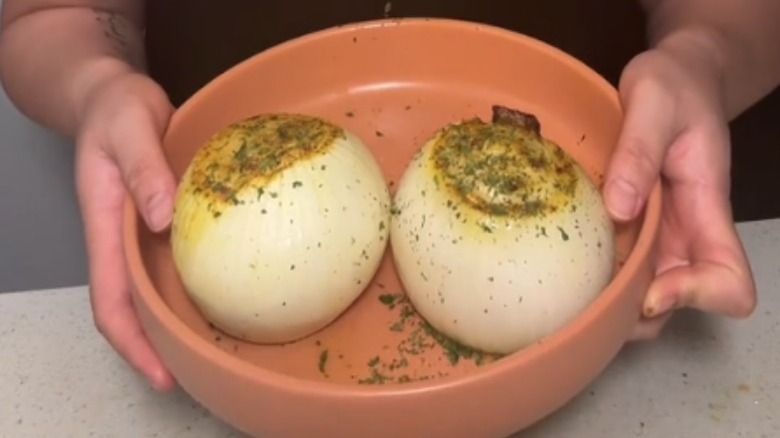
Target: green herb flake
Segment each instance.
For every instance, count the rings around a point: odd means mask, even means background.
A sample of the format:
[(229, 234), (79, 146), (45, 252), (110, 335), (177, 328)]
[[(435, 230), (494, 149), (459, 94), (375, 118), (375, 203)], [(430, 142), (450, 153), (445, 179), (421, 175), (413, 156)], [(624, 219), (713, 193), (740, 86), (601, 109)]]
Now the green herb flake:
[(385, 294), (381, 294), (378, 298), (381, 303), (387, 306), (391, 310), (395, 308), (395, 306), (405, 297), (401, 294), (393, 294), (387, 293)]
[(325, 372), (329, 356), (329, 351), (326, 349), (321, 352), (319, 356), (318, 367), (319, 371), (323, 374), (325, 374)]
[(370, 377), (363, 379), (361, 379), (357, 382), (360, 384), (370, 384), (379, 385), (384, 384), (389, 381), (392, 381), (392, 377), (387, 376), (381, 373), (377, 369), (373, 368)]
[(381, 356), (377, 355), (368, 360), (366, 374), (361, 378), (353, 376), (361, 384), (407, 383), (444, 377), (449, 374), (445, 372), (418, 375), (401, 371), (410, 368), (416, 357), (424, 367), (428, 353), (441, 351), (442, 357), (447, 363), (454, 367), (466, 360), (480, 366), (498, 359), (503, 356), (486, 353), (464, 346), (440, 333), (418, 315), (408, 297), (402, 293), (385, 293), (378, 296), (380, 303), (391, 309), (396, 309), (396, 319), (389, 324), (389, 330), (400, 337), (394, 351), (387, 346), (383, 347)]

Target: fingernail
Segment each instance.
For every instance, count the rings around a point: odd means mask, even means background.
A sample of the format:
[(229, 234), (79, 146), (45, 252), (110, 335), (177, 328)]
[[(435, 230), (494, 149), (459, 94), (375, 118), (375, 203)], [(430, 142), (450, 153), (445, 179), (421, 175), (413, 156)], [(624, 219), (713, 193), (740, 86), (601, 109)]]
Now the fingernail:
[(640, 202), (638, 194), (635, 188), (624, 180), (615, 180), (609, 184), (606, 194), (607, 205), (611, 213), (616, 219), (625, 220), (634, 218), (639, 209)]
[(650, 318), (656, 317), (669, 311), (676, 307), (676, 301), (674, 297), (669, 295), (650, 295), (646, 300), (643, 313), (645, 317)]
[(171, 198), (167, 195), (163, 193), (159, 193), (151, 198), (147, 203), (146, 208), (146, 215), (148, 226), (154, 231), (159, 231), (167, 227), (171, 219), (171, 213), (172, 205)]

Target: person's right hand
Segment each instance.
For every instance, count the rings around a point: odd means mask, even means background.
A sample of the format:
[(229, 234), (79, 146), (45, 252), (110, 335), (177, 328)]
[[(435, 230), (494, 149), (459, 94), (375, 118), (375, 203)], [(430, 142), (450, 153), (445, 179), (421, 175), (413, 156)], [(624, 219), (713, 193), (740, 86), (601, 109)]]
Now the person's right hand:
[(174, 380), (148, 341), (139, 323), (131, 298), (131, 281), (127, 270), (122, 241), (123, 206), (126, 194), (130, 194), (149, 228), (154, 231), (162, 231), (170, 225), (176, 183), (161, 150), (160, 143), (173, 109), (163, 90), (148, 77), (134, 73), (123, 73), (104, 82), (92, 91), (82, 111), (77, 139), (76, 168), (76, 181), (86, 237), (90, 276), (90, 294), (95, 323), (99, 331), (126, 361), (149, 380), (153, 387), (159, 390), (170, 390), (174, 385)]

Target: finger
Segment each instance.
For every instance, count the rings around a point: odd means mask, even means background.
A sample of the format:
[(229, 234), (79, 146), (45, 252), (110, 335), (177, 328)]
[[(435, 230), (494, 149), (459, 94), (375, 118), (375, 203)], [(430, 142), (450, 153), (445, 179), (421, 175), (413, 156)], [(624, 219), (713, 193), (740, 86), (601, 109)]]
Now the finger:
[(756, 303), (755, 289), (752, 283), (750, 274), (736, 270), (726, 264), (710, 262), (700, 262), (688, 267), (678, 267), (666, 272), (657, 278), (648, 294), (645, 305), (644, 314), (649, 317), (659, 314), (674, 308), (690, 307), (709, 313), (714, 313), (737, 318), (743, 318), (749, 316), (754, 310)]
[(624, 122), (615, 152), (606, 173), (604, 188), (605, 201), (609, 212), (615, 220), (624, 221), (633, 219), (639, 214), (659, 177), (666, 153), (671, 143), (679, 132), (674, 120), (674, 98), (661, 83), (653, 79), (627, 77), (621, 85), (621, 93), (625, 108)]
[(139, 123), (116, 123), (106, 142), (112, 146), (111, 150), (121, 170), (124, 181), (148, 227), (153, 231), (162, 231), (171, 223), (175, 188), (175, 181), (161, 148), (160, 143), (165, 126), (157, 126), (152, 113), (140, 107), (126, 109), (125, 117)]
[(754, 311), (757, 300), (753, 276), (743, 248), (733, 227), (726, 229), (714, 226), (716, 236), (696, 236), (692, 244), (691, 254), (686, 261), (674, 260), (667, 260), (646, 295), (643, 312), (646, 317), (653, 317), (676, 308), (689, 307), (698, 309), (705, 312), (740, 318), (749, 316)]
[(175, 382), (154, 351), (137, 320), (129, 288), (129, 277), (124, 264), (122, 242), (122, 206), (125, 195), (120, 174), (105, 156), (79, 156), (78, 186), (80, 202), (84, 219), (90, 270), (90, 295), (96, 326), (101, 333), (120, 355), (138, 372), (145, 376), (157, 390), (170, 390)]
[(646, 341), (657, 339), (668, 322), (672, 315), (672, 312), (668, 312), (652, 318), (642, 318), (637, 325), (629, 341), (633, 342)]

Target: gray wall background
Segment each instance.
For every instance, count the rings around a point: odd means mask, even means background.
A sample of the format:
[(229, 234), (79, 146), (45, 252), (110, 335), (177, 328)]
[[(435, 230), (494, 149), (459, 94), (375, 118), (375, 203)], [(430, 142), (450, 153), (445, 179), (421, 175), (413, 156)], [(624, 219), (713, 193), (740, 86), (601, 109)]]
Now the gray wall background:
[(74, 184), (72, 143), (57, 137), (30, 121), (13, 107), (4, 92), (0, 92), (0, 292), (59, 287), (86, 284), (87, 278), (85, 248)]

